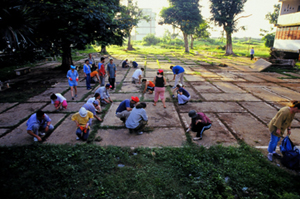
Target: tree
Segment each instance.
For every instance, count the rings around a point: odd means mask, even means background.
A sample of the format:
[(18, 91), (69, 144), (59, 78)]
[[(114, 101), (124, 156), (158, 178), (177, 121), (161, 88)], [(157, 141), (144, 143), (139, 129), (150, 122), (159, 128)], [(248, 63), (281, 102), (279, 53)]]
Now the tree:
[(123, 34), (121, 29), (114, 20), (115, 13), (119, 11), (119, 0), (75, 0), (71, 1), (57, 0), (50, 0), (46, 1), (40, 0), (32, 0), (27, 3), (35, 10), (40, 12), (35, 12), (36, 16), (40, 17), (41, 21), (37, 28), (37, 34), (39, 37), (36, 41), (41, 46), (48, 51), (52, 52), (54, 54), (58, 52), (62, 52), (62, 67), (67, 71), (72, 63), (71, 48), (80, 49), (85, 49), (86, 44), (93, 44), (96, 40), (100, 41), (105, 39), (108, 35), (114, 35), (118, 41), (122, 43)]
[(156, 35), (153, 34), (147, 34), (143, 39), (143, 40), (146, 44), (147, 45), (155, 45), (160, 42), (160, 38), (154, 36)]
[(209, 27), (210, 28), (209, 24), (205, 21), (203, 21), (199, 26), (195, 28), (194, 34), (191, 35), (191, 47), (189, 48), (193, 49), (193, 43), (194, 39), (200, 38), (205, 39), (209, 38), (210, 34), (208, 31)]
[(237, 21), (241, 18), (249, 16), (244, 16), (236, 18), (236, 16), (244, 11), (243, 8), (247, 0), (210, 0), (211, 4), (210, 9), (212, 16), (211, 20), (215, 22), (215, 24), (221, 27), (222, 26), (226, 34), (226, 55), (231, 55), (235, 53), (233, 53), (232, 42), (232, 33), (238, 31), (237, 25)]
[(169, 0), (170, 5), (171, 6), (167, 8), (163, 8), (160, 13), (160, 15), (162, 19), (159, 23), (160, 25), (167, 24), (171, 25), (181, 30), (184, 38), (185, 52), (189, 52), (188, 39), (188, 35), (193, 33), (196, 27), (200, 26), (199, 25), (202, 21), (202, 17), (200, 13), (199, 6), (199, 0)]
[(127, 7), (125, 6), (121, 7), (121, 19), (123, 22), (123, 23), (127, 24), (126, 33), (127, 38), (128, 36), (128, 45), (127, 50), (133, 50), (131, 43), (131, 33), (133, 29), (140, 21), (145, 20), (148, 22), (149, 22), (151, 18), (147, 15), (144, 15), (142, 9), (140, 9), (137, 5), (137, 3), (134, 4), (130, 3)]
[(265, 15), (266, 19), (269, 20), (270, 25), (271, 24), (275, 24), (273, 25), (277, 24), (277, 22), (280, 10), (280, 4), (276, 4), (274, 5), (274, 9), (273, 13), (269, 12)]
[(264, 43), (266, 47), (273, 47), (274, 42), (275, 38), (275, 33), (273, 32), (274, 33), (269, 33), (265, 35), (265, 36), (261, 39), (265, 41), (265, 43)]

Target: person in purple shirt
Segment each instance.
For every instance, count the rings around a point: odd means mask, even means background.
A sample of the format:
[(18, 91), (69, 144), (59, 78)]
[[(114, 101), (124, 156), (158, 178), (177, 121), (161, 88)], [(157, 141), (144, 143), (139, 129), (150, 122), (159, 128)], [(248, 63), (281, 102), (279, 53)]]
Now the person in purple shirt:
[(85, 60), (85, 63), (83, 67), (83, 71), (85, 74), (86, 82), (87, 90), (90, 90), (91, 88), (90, 84), (91, 80), (91, 75), (90, 77), (91, 69), (89, 65), (89, 60)]
[(102, 122), (103, 120), (99, 117), (96, 115), (96, 108), (99, 104), (97, 100), (94, 100), (93, 103), (86, 103), (81, 107), (83, 107), (88, 111), (92, 112), (94, 116), (98, 121)]
[(42, 141), (42, 138), (39, 136), (44, 136), (45, 134), (46, 133), (51, 131), (55, 128), (54, 127), (51, 123), (51, 120), (47, 114), (40, 110), (38, 110), (36, 114), (35, 112), (28, 120), (26, 124), (27, 126), (27, 133), (32, 136), (34, 137), (34, 141)]
[(172, 89), (175, 89), (177, 84), (178, 84), (178, 83), (180, 79), (180, 83), (183, 84), (183, 79), (185, 70), (184, 69), (184, 68), (178, 65), (174, 66), (170, 66), (170, 68), (172, 71), (174, 75), (173, 80), (175, 80), (174, 87), (173, 85)]
[(195, 110), (190, 110), (188, 114), (191, 119), (191, 123), (188, 130), (187, 129), (187, 133), (190, 129), (191, 130), (195, 132), (197, 132), (196, 137), (193, 138), (194, 141), (201, 140), (204, 131), (210, 129), (211, 127), (211, 122), (210, 120), (204, 113), (200, 112), (197, 113)]

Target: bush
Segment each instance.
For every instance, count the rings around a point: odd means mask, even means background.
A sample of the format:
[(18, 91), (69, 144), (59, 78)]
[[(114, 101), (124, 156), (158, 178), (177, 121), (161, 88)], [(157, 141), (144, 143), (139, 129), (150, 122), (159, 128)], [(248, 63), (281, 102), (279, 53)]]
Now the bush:
[(266, 35), (261, 39), (265, 41), (265, 43), (264, 43), (266, 47), (273, 47), (275, 37), (275, 33), (270, 33)]
[(160, 38), (154, 36), (156, 35), (153, 34), (149, 34), (147, 35), (143, 38), (143, 42), (147, 45), (155, 45), (160, 42)]

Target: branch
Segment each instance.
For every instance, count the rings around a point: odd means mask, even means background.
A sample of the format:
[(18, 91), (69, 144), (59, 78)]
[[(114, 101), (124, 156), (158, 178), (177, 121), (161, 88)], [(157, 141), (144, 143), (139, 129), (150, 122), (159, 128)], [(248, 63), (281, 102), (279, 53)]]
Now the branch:
[(253, 14), (251, 14), (247, 16), (242, 16), (238, 18), (235, 20), (233, 21), (235, 22), (241, 18), (246, 18), (251, 16)]

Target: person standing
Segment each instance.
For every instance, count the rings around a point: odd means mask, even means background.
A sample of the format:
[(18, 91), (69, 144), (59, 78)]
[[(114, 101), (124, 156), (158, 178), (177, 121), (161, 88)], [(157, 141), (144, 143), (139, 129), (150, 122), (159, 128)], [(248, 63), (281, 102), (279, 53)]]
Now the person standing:
[(170, 66), (170, 68), (172, 71), (174, 75), (173, 80), (175, 80), (174, 87), (173, 85), (172, 89), (175, 89), (177, 84), (178, 84), (178, 83), (180, 79), (180, 83), (183, 85), (184, 72), (185, 72), (184, 68), (178, 65), (174, 66)]
[(36, 143), (38, 141), (42, 141), (41, 137), (39, 136), (43, 136), (48, 132), (52, 131), (54, 128), (55, 127), (51, 124), (51, 120), (47, 114), (40, 110), (38, 110), (36, 114), (35, 112), (28, 120), (26, 124), (27, 128), (27, 132), (28, 134), (33, 136), (35, 138), (33, 139)]
[(125, 123), (126, 128), (130, 129), (129, 130), (129, 133), (135, 133), (139, 135), (141, 135), (144, 133), (142, 132), (148, 121), (148, 117), (145, 110), (146, 106), (146, 103), (142, 102), (137, 105), (137, 106), (133, 108), (130, 114)]
[(165, 99), (164, 95), (165, 91), (166, 80), (164, 76), (163, 75), (163, 70), (161, 69), (159, 69), (157, 73), (157, 75), (154, 79), (153, 82), (155, 82), (155, 90), (154, 88), (155, 94), (154, 101), (153, 105), (156, 106), (156, 104), (159, 98), (159, 96), (162, 101), (164, 108), (166, 108)]
[(67, 73), (68, 82), (70, 87), (71, 91), (72, 100), (74, 100), (74, 97), (73, 88), (74, 86), (75, 93), (75, 97), (77, 97), (77, 88), (79, 77), (77, 70), (75, 70), (76, 67), (72, 65), (70, 66), (71, 68)]
[(113, 62), (113, 60), (114, 59), (110, 58), (110, 63), (107, 64), (107, 70), (108, 78), (109, 82), (112, 87), (111, 90), (114, 90), (115, 86), (116, 72), (117, 71), (116, 66)]
[(95, 94), (99, 93), (100, 97), (100, 101), (101, 105), (105, 105), (114, 102), (111, 100), (108, 90), (109, 92), (109, 88), (112, 86), (110, 84), (106, 84), (106, 86), (100, 87), (95, 91)]
[(145, 84), (145, 89), (144, 87), (143, 93), (147, 93), (145, 92), (149, 91), (149, 94), (152, 94), (154, 90), (155, 85), (154, 84), (152, 81), (145, 79), (144, 80), (143, 78), (142, 83)]
[(54, 94), (54, 93), (50, 96), (51, 102), (55, 107), (56, 111), (57, 110), (61, 109), (59, 108), (66, 109), (68, 104), (67, 103), (66, 98), (65, 98), (59, 93)]
[(137, 83), (137, 80), (140, 85), (141, 81), (143, 74), (144, 68), (140, 68), (142, 69), (136, 69), (132, 76), (132, 83), (135, 84)]
[(101, 59), (99, 63), (98, 64), (98, 71), (100, 78), (101, 86), (104, 86), (105, 84), (105, 75), (106, 75), (104, 63), (105, 62), (105, 58), (103, 57), (101, 57)]
[(199, 112), (197, 114), (195, 110), (191, 110), (190, 112), (189, 110), (188, 116), (192, 118), (191, 123), (189, 127), (189, 129), (195, 132), (197, 132), (196, 137), (193, 138), (194, 141), (201, 140), (204, 131), (210, 129), (211, 127), (211, 123), (210, 119), (204, 114), (205, 113)]
[(81, 107), (84, 107), (86, 110), (91, 112), (92, 114), (93, 112), (93, 116), (99, 121), (102, 122), (102, 119), (96, 115), (96, 109), (99, 104), (97, 100), (95, 100), (91, 103), (86, 103)]
[(281, 108), (268, 124), (269, 131), (271, 132), (271, 137), (268, 148), (268, 159), (269, 161), (273, 161), (273, 155), (278, 156), (279, 156), (276, 152), (277, 143), (279, 142), (285, 131), (287, 128), (287, 135), (291, 135), (291, 124), (294, 118), (295, 114), (300, 112), (300, 102), (298, 101), (292, 101), (290, 105), (285, 107)]
[(93, 54), (89, 54), (89, 58), (88, 59), (90, 65), (91, 63), (91, 67), (92, 71), (94, 71), (96, 67), (96, 63), (92, 55)]
[(173, 93), (175, 93), (177, 91), (178, 104), (181, 105), (187, 104), (191, 97), (191, 96), (188, 91), (185, 88), (184, 89), (182, 84), (178, 84), (174, 90)]
[(253, 46), (250, 50), (250, 55), (252, 61), (254, 57), (254, 48)]
[(88, 111), (83, 107), (82, 106), (78, 112), (72, 115), (71, 119), (75, 122), (77, 127), (78, 127), (76, 131), (77, 139), (77, 140), (82, 139), (80, 140), (86, 141), (88, 138), (91, 124), (92, 124), (93, 113), (89, 111)]
[(85, 60), (85, 63), (83, 67), (83, 71), (85, 74), (86, 82), (87, 90), (90, 90), (91, 88), (90, 83), (91, 79), (90, 72), (91, 74), (91, 69), (89, 65), (89, 60)]
[(129, 116), (132, 110), (135, 105), (135, 104), (139, 102), (139, 98), (137, 97), (132, 96), (131, 99), (132, 100), (127, 99), (123, 100), (118, 107), (116, 111), (116, 117), (117, 117), (122, 121), (125, 123), (125, 122)]

